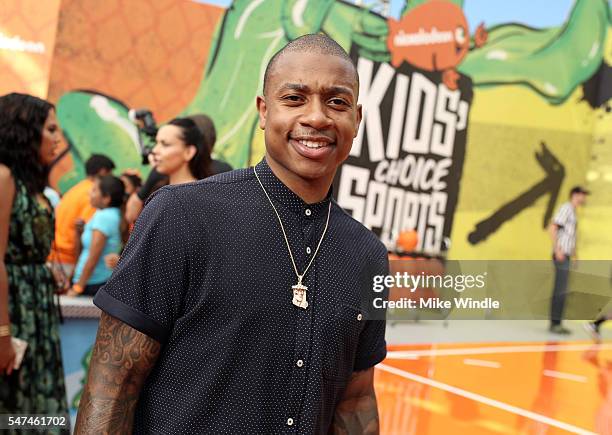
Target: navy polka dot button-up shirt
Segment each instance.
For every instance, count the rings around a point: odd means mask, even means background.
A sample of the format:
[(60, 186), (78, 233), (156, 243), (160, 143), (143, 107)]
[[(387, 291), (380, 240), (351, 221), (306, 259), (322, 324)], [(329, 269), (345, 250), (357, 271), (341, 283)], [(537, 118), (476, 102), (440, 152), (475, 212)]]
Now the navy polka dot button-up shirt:
[[(292, 285), (298, 283), (277, 218), (255, 177), (253, 167), (221, 174), (198, 182), (162, 188), (150, 199), (137, 223), (113, 276), (96, 296), (95, 303), (100, 309), (164, 344), (157, 363), (145, 383), (136, 412), (134, 432), (173, 434), (233, 434), (326, 433), (352, 372), (367, 369), (381, 361), (386, 355), (384, 320), (373, 320), (372, 299), (381, 295), (372, 292), (373, 276), (388, 273), (387, 251), (377, 237), (333, 203), (328, 231), (317, 255), (302, 283), (307, 286), (307, 310), (292, 305)], [(288, 189), (262, 160), (257, 166), (257, 172), (281, 217), (300, 273), (305, 269), (323, 232), (330, 199), (309, 205)]]

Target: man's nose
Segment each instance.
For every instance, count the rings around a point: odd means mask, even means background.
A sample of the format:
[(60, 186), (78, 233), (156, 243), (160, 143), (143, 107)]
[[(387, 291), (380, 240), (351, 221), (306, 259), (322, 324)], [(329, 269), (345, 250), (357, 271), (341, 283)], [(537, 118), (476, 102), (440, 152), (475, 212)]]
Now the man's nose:
[(328, 108), (322, 100), (315, 98), (311, 102), (307, 107), (306, 112), (302, 118), (302, 124), (307, 125), (318, 130), (320, 130), (328, 127), (331, 125), (332, 121), (328, 114)]

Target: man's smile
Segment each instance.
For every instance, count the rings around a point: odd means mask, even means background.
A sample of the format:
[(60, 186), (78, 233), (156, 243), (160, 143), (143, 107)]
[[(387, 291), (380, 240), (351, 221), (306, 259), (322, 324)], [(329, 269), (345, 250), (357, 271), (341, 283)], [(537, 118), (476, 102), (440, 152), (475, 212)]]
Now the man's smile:
[(334, 144), (335, 142), (333, 139), (325, 135), (318, 134), (316, 135), (310, 134), (304, 135), (300, 134), (300, 135), (291, 134), (288, 139), (295, 141), (304, 146), (310, 149), (319, 149)]
[(311, 159), (319, 159), (328, 155), (333, 149), (334, 142), (329, 138), (325, 137), (311, 137), (307, 139), (303, 137), (290, 137), (289, 142), (293, 147), (297, 153), (306, 158)]
[(298, 142), (308, 147), (308, 148), (317, 149), (325, 146), (328, 145), (326, 142), (322, 142), (306, 140), (299, 140)]

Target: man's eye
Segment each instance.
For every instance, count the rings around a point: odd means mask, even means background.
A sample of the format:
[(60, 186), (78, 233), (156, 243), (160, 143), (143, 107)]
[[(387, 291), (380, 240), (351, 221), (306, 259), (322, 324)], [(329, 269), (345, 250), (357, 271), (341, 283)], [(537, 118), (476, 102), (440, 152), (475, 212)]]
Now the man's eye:
[(348, 104), (346, 101), (340, 98), (334, 98), (328, 101), (334, 105), (338, 105), (347, 106)]
[(292, 94), (294, 95), (287, 95), (283, 97), (283, 101), (287, 101), (290, 103), (298, 103), (302, 101), (304, 101), (304, 97), (300, 96), (302, 95), (298, 95)]

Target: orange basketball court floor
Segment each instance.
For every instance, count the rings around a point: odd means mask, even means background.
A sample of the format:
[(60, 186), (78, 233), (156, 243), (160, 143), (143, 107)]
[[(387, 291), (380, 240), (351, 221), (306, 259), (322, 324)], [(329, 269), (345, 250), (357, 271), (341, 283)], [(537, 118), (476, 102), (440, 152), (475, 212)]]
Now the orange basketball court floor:
[(382, 435), (435, 434), (466, 434), (473, 435), (496, 434), (612, 434), (612, 343), (594, 344), (588, 341), (547, 342), (391, 345), (385, 361), (377, 366), (375, 381), (380, 414)]

